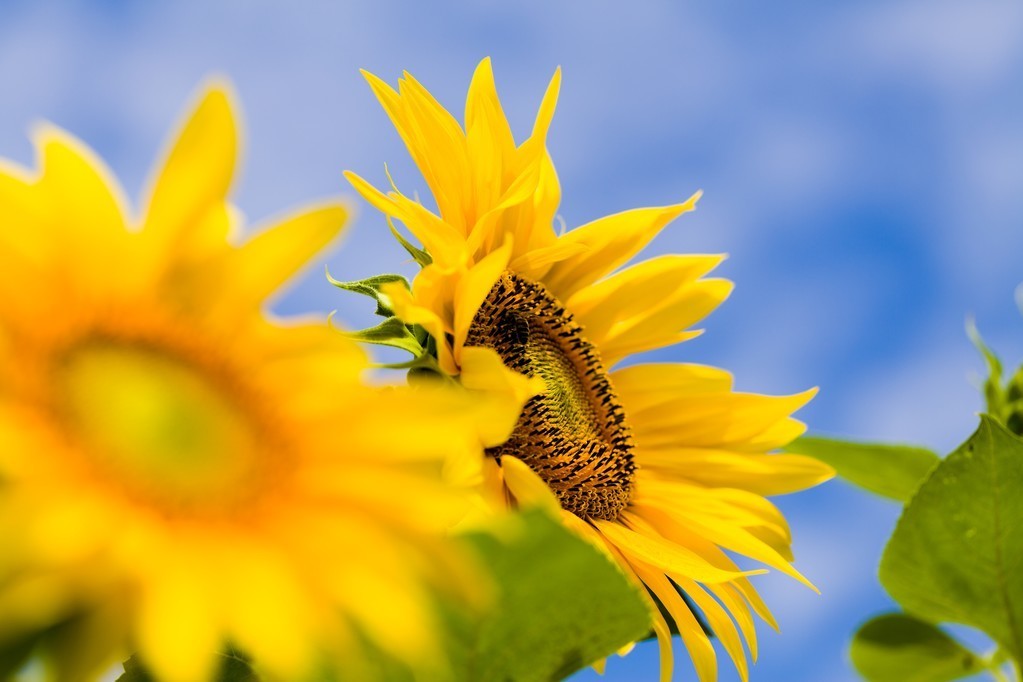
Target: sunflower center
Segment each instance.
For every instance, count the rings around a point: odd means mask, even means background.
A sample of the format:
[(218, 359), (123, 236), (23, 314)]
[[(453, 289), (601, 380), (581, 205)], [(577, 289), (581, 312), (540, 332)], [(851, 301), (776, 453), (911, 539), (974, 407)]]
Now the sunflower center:
[(492, 456), (512, 455), (522, 460), (550, 486), (564, 508), (582, 518), (616, 519), (629, 502), (636, 467), (633, 461), (631, 436), (622, 408), (595, 349), (582, 335), (582, 329), (557, 300), (541, 285), (507, 272), (494, 285), (473, 320), (465, 345), (492, 347), (509, 367), (526, 375), (542, 377), (547, 389), (527, 402), (511, 437), (502, 445), (486, 451)]
[(248, 416), (209, 373), (177, 358), (147, 347), (103, 342), (88, 344), (71, 351), (62, 367), (63, 410), (71, 428), (97, 467), (111, 471), (132, 491), (142, 492), (147, 499), (168, 502), (176, 506), (215, 506), (238, 491), (255, 471), (258, 437)]

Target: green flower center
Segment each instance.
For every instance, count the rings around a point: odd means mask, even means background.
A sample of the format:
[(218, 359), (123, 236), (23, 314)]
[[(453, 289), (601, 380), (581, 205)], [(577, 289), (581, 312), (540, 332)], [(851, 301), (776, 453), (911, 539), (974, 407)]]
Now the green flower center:
[(177, 507), (232, 497), (255, 472), (259, 446), (257, 430), (226, 381), (207, 368), (199, 367), (150, 347), (96, 341), (76, 348), (68, 355), (62, 367), (63, 415), (73, 433), (96, 467), (114, 474), (116, 479), (134, 492), (141, 492), (148, 499), (173, 503)]
[(503, 454), (520, 458), (548, 484), (564, 508), (582, 518), (616, 519), (630, 501), (636, 467), (633, 460), (631, 435), (621, 406), (595, 348), (583, 337), (581, 328), (557, 300), (541, 285), (506, 271), (493, 287), (473, 320), (465, 345), (493, 347), (508, 367), (527, 375), (542, 377), (547, 390), (528, 401), (509, 441), (486, 452), (499, 460)]

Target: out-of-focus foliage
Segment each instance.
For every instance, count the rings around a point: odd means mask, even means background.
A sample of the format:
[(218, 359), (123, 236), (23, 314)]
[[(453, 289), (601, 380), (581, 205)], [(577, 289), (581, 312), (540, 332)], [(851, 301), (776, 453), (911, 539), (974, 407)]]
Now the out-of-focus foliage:
[(870, 682), (946, 682), (987, 669), (984, 662), (933, 624), (902, 613), (891, 613), (874, 618), (861, 627), (851, 646), (851, 658), (858, 672)]

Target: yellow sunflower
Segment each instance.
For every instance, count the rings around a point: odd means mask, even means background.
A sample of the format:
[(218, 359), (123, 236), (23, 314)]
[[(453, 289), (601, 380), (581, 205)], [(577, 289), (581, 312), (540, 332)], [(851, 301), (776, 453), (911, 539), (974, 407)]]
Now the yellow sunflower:
[(421, 667), (436, 659), (430, 589), (451, 588), (459, 567), (439, 534), (464, 512), (464, 503), (441, 479), (446, 453), (462, 448), (479, 453), (507, 437), (521, 408), (435, 389), (370, 388), (360, 380), (367, 363), (362, 351), (319, 319), (281, 323), (262, 312), (264, 302), (338, 234), (347, 217), (344, 206), (333, 201), (292, 213), (246, 239), (237, 239), (241, 220), (227, 199), (240, 141), (230, 95), (224, 84), (206, 87), (155, 173), (143, 212), (133, 218), (114, 179), (94, 153), (62, 130), (45, 125), (35, 131), (38, 170), (0, 165), (0, 568), (0, 653), (37, 650), (55, 680), (92, 680), (134, 650), (160, 680), (194, 682), (211, 677), (221, 651), (240, 648), (269, 679), (318, 679), (332, 659), (359, 666), (352, 654), (366, 643)]
[[(743, 637), (754, 661), (757, 653), (753, 613), (774, 626), (774, 619), (746, 577), (755, 571), (740, 570), (725, 552), (735, 552), (808, 583), (791, 565), (790, 534), (785, 519), (764, 496), (801, 490), (830, 478), (832, 470), (808, 457), (771, 453), (805, 430), (792, 416), (815, 392), (776, 397), (733, 392), (730, 374), (712, 367), (673, 363), (612, 368), (630, 355), (684, 341), (700, 333), (687, 330), (728, 297), (730, 282), (703, 277), (724, 258), (716, 255), (665, 255), (619, 270), (671, 220), (694, 208), (698, 193), (679, 205), (631, 210), (602, 218), (559, 236), (552, 227), (561, 192), (545, 141), (560, 86), (559, 70), (545, 93), (530, 138), (516, 145), (497, 95), (489, 59), (475, 71), (466, 101), (464, 128), (407, 72), (396, 90), (369, 73), (366, 77), (420, 169), (437, 203), (436, 213), (400, 193), (394, 185), (385, 194), (351, 172), (346, 177), (373, 206), (402, 223), (423, 245), (422, 251), (401, 239), (422, 266), (410, 292), (396, 285), (385, 289), (399, 319), (422, 326), (433, 337), (439, 369), (478, 389), (488, 382), (462, 361), (476, 347), (494, 348), (509, 368), (543, 380), (545, 389), (525, 406), (510, 440), (487, 450), (488, 488), (497, 503), (533, 501), (549, 504), (567, 524), (605, 550), (664, 606), (689, 651), (701, 681), (716, 678), (715, 652), (684, 596), (700, 610), (745, 680), (748, 672)], [(662, 679), (672, 678), (671, 628), (653, 608), (653, 627), (662, 648)]]

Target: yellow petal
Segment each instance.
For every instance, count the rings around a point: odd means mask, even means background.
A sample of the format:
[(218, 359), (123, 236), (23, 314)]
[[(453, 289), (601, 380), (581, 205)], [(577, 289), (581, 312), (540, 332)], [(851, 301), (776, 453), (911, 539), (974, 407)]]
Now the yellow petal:
[(585, 245), (577, 243), (566, 243), (560, 240), (556, 240), (547, 246), (528, 250), (511, 262), (510, 269), (528, 279), (539, 281), (553, 264), (580, 254), (586, 251)]
[(639, 576), (647, 586), (658, 598), (668, 611), (676, 625), (690, 655), (699, 678), (701, 682), (714, 682), (717, 678), (717, 669), (716, 656), (707, 636), (681, 596), (656, 565), (650, 566), (641, 561), (635, 561), (633, 566)]
[(568, 300), (574, 293), (598, 280), (626, 262), (642, 249), (662, 228), (681, 214), (693, 209), (699, 197), (699, 192), (682, 204), (665, 207), (635, 209), (605, 217), (571, 231), (560, 238), (570, 243), (579, 243), (587, 246), (587, 251), (580, 255), (555, 264), (545, 277), (544, 284), (562, 301)]
[(620, 523), (595, 519), (594, 524), (606, 539), (617, 547), (627, 556), (660, 568), (691, 576), (695, 579), (708, 583), (728, 581), (741, 576), (763, 573), (763, 571), (742, 572), (725, 570), (714, 567), (699, 556), (682, 546), (670, 542), (659, 536), (648, 536), (629, 529)]
[(465, 114), (466, 135), (471, 165), (474, 177), (474, 191), (475, 203), (485, 211), (496, 204), (501, 197), (505, 171), (512, 162), (515, 151), (515, 143), (496, 90), (490, 57), (481, 61), (474, 73), (466, 99)]
[[(40, 307), (50, 307), (66, 300), (66, 293), (58, 282), (47, 272), (60, 247), (60, 241), (53, 232), (52, 207), (37, 186), (30, 172), (0, 158), (0, 204), (4, 207), (5, 217), (0, 226), (0, 250), (5, 256), (4, 268), (0, 268), (0, 310), (7, 313), (4, 317), (9, 320), (30, 319)], [(20, 295), (29, 287), (34, 294), (30, 297)]]
[(510, 435), (527, 400), (545, 390), (545, 384), (540, 377), (527, 377), (506, 367), (497, 353), (492, 349), (481, 347), (465, 347), (462, 353), (460, 383), (471, 392), (478, 392), (484, 396), (482, 405), (489, 401), (493, 403), (491, 418), (480, 421), (487, 426), (483, 436), (485, 447), (493, 447), (502, 444)]
[(680, 448), (676, 449), (637, 450), (637, 460), (642, 467), (672, 474), (712, 487), (727, 487), (738, 488), (766, 496), (781, 495), (812, 487), (830, 479), (834, 476), (834, 470), (815, 459), (801, 455), (783, 454), (740, 453), (721, 450)]
[(775, 550), (743, 528), (735, 524), (723, 522), (709, 515), (693, 512), (676, 505), (671, 506), (653, 503), (649, 499), (633, 505), (640, 509), (645, 516), (655, 515), (659, 512), (672, 522), (679, 524), (724, 548), (739, 553), (776, 569), (797, 580), (818, 593), (818, 589)]
[(219, 312), (239, 314), (258, 306), (304, 268), (309, 267), (311, 259), (333, 241), (346, 223), (348, 211), (342, 203), (327, 203), (309, 208), (272, 222), (228, 256), (228, 263), (218, 263), (215, 268), (210, 268), (212, 277), (222, 278), (220, 282), (210, 282), (210, 292), (216, 292), (219, 285), (219, 298), (232, 309)]
[(438, 265), (447, 266), (461, 264), (465, 250), (465, 237), (452, 226), (417, 203), (394, 191), (385, 195), (361, 177), (349, 171), (344, 171), (345, 177), (360, 194), (372, 205), (386, 215), (402, 221), (412, 234), (422, 243), (424, 248)]
[[(615, 324), (633, 319), (657, 309), (681, 289), (697, 280), (715, 267), (725, 258), (721, 255), (683, 255), (672, 254), (657, 257), (632, 266), (576, 293), (565, 303), (586, 331), (589, 339), (602, 338)], [(679, 324), (673, 331), (686, 325)]]
[(520, 505), (524, 507), (538, 507), (556, 516), (560, 516), (561, 506), (556, 496), (543, 480), (524, 463), (513, 456), (506, 455), (501, 457), (501, 464), (505, 483)]
[(603, 333), (587, 334), (588, 338), (600, 348), (602, 357), (606, 363), (610, 365), (631, 354), (668, 346), (678, 342), (681, 331), (702, 319), (721, 304), (733, 290), (733, 284), (727, 280), (715, 279), (703, 279), (684, 287), (652, 306), (632, 308), (633, 317), (615, 322)]
[(300, 586), (306, 584), (283, 559), (270, 552), (253, 548), (235, 548), (236, 569), (231, 576), (230, 588), (225, 609), (232, 638), (244, 650), (258, 652), (260, 665), (266, 667), (272, 674), (299, 677), (306, 671), (313, 652), (313, 645), (307, 629), (315, 622), (315, 610)]
[(748, 663), (740, 636), (732, 620), (719, 603), (694, 581), (685, 576), (671, 574), (671, 578), (702, 611), (710, 628), (722, 644), (736, 667), (742, 681), (747, 682), (749, 675)]
[(501, 247), (489, 254), (476, 264), (459, 280), (455, 290), (454, 333), (454, 349), (456, 360), (460, 359), (462, 349), (473, 319), (494, 285), (508, 266), (508, 262), (512, 249), (512, 240), (510, 236)]
[(630, 413), (648, 408), (677, 396), (727, 392), (731, 390), (733, 381), (731, 373), (721, 369), (704, 365), (685, 363), (651, 363), (634, 365), (611, 372), (611, 380), (620, 399)]
[[(221, 645), (217, 624), (211, 616), (209, 607), (212, 597), (207, 587), (191, 569), (176, 562), (176, 566), (166, 568), (161, 579), (152, 581), (142, 593), (137, 631), (139, 649), (144, 661), (158, 679), (170, 682), (194, 682), (211, 678), (215, 668), (215, 653)], [(199, 557), (192, 557), (197, 563), (203, 560)]]
[(94, 152), (69, 134), (53, 126), (41, 125), (34, 130), (33, 137), (39, 154), (42, 173), (38, 187), (52, 211), (47, 222), (35, 229), (48, 231), (59, 244), (64, 268), (76, 289), (88, 295), (102, 296), (143, 286), (146, 274), (128, 254), (131, 246), (126, 226), (127, 204), (123, 191), (112, 174)]
[(457, 375), (459, 370), (450, 343), (445, 339), (449, 329), (439, 315), (432, 310), (417, 303), (410, 292), (399, 282), (381, 287), (382, 293), (387, 296), (397, 317), (408, 324), (419, 324), (435, 339), (438, 352), (438, 362), (444, 372), (451, 375)]
[(681, 448), (742, 449), (744, 445), (756, 440), (809, 401), (816, 393), (816, 388), (790, 396), (770, 396), (741, 393), (702, 394), (690, 396), (677, 396), (646, 408), (630, 411), (630, 419), (638, 444), (645, 449)]
[(178, 134), (174, 137), (151, 185), (144, 215), (144, 234), (152, 241), (154, 252), (165, 252), (171, 248), (187, 254), (194, 242), (204, 243), (207, 237), (196, 232), (203, 223), (203, 215), (225, 200), (231, 185), (240, 144), (232, 93), (226, 83), (213, 80), (202, 88), (196, 105), (187, 116)]
[(755, 626), (750, 609), (739, 592), (732, 584), (721, 583), (707, 586), (708, 590), (717, 597), (724, 607), (736, 621), (744, 637), (750, 652), (751, 659), (755, 663), (758, 657), (758, 646)]

